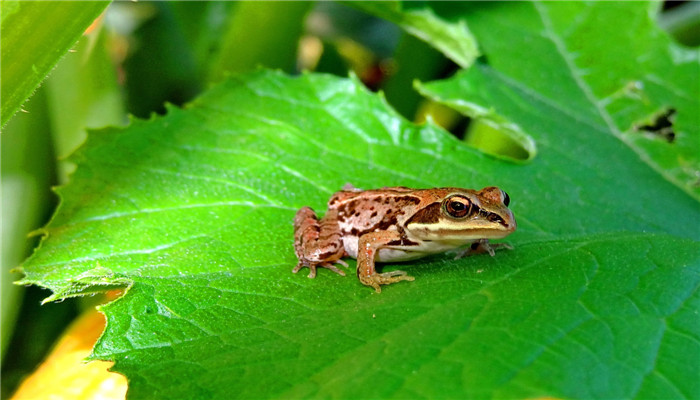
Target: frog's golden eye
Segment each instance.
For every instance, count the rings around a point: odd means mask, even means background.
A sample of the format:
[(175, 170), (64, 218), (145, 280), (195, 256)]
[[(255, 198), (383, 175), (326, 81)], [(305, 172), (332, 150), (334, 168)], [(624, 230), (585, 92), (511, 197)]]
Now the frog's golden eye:
[(456, 195), (446, 199), (445, 202), (444, 208), (448, 215), (454, 218), (463, 218), (471, 214), (472, 204), (470, 200), (464, 197)]

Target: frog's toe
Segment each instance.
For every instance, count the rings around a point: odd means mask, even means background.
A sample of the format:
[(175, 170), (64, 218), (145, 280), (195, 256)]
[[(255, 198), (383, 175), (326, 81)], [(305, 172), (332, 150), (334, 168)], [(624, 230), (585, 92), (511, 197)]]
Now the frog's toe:
[(402, 281), (413, 281), (416, 279), (410, 275), (409, 277), (405, 271), (396, 270), (398, 271), (393, 271), (382, 273), (377, 275), (378, 283), (382, 285), (386, 285)]
[(398, 270), (394, 270), (396, 271), (391, 271), (378, 274), (379, 277), (383, 280), (390, 280), (392, 281), (387, 283), (390, 283), (397, 282), (403, 280), (414, 280), (414, 278), (410, 276), (409, 277), (405, 271)]
[[(329, 264), (320, 265), (337, 273), (342, 276), (345, 276), (345, 272), (341, 270), (332, 263), (327, 263)], [(338, 260), (337, 263), (344, 264), (345, 267), (349, 266), (344, 261)]]
[(371, 276), (365, 277), (363, 280), (361, 277), (361, 282), (366, 285), (374, 288), (377, 293), (381, 293), (381, 285), (387, 285), (398, 282), (403, 281), (412, 281), (416, 278), (406, 275), (408, 274), (404, 271), (397, 270), (388, 272), (375, 274)]
[(296, 274), (297, 273), (304, 267), (308, 267), (310, 271), (308, 277), (309, 278), (315, 278), (316, 276), (316, 265), (310, 264), (306, 264), (302, 262), (301, 262), (291, 271)]
[(292, 271), (292, 272), (296, 274), (299, 270), (305, 266), (304, 264), (300, 262), (300, 263), (295, 266)]
[(316, 277), (316, 266), (312, 265), (309, 266), (310, 271), (307, 277), (312, 279)]
[(307, 262), (300, 262), (292, 271), (293, 273), (297, 273), (304, 267), (308, 267), (310, 271), (307, 278), (315, 278), (317, 274), (317, 268), (326, 268), (342, 276), (345, 276), (345, 272), (336, 267), (335, 263), (341, 264), (347, 267), (347, 263), (341, 260), (338, 260), (334, 262), (319, 263)]

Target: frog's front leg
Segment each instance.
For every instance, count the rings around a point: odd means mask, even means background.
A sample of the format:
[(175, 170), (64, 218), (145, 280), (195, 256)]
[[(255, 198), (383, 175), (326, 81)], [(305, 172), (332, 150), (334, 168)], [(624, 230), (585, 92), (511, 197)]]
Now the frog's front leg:
[(337, 211), (331, 210), (319, 221), (314, 211), (308, 207), (303, 207), (296, 214), (294, 220), (294, 244), (295, 252), (299, 262), (292, 272), (297, 273), (302, 267), (309, 267), (310, 271), (308, 277), (313, 279), (316, 275), (316, 267), (327, 268), (345, 277), (345, 273), (336, 267), (336, 263), (346, 266), (348, 265), (340, 259), (345, 255), (345, 250), (342, 242), (340, 230), (337, 221)]
[(495, 256), (495, 250), (499, 248), (503, 248), (511, 250), (514, 248), (510, 244), (506, 243), (489, 243), (488, 239), (480, 239), (475, 241), (470, 245), (466, 248), (458, 252), (456, 256), (455, 255), (455, 260), (467, 256), (479, 254), (487, 253), (491, 256)]
[(386, 285), (401, 281), (413, 281), (415, 277), (407, 276), (406, 272), (398, 270), (384, 273), (377, 273), (375, 267), (375, 261), (377, 253), (381, 248), (386, 246), (393, 242), (402, 240), (399, 232), (385, 231), (380, 232), (373, 232), (362, 235), (359, 239), (358, 245), (357, 266), (357, 272), (359, 280), (365, 285), (373, 287), (377, 293), (381, 292), (381, 285)]

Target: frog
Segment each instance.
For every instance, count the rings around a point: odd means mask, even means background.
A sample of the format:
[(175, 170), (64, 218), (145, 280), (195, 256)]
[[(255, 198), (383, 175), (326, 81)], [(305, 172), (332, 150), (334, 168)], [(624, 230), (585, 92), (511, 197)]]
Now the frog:
[(380, 293), (383, 286), (403, 281), (413, 281), (414, 277), (401, 270), (378, 273), (375, 263), (401, 262), (456, 250), (458, 258), (470, 254), (488, 253), (493, 256), (497, 247), (513, 248), (507, 243), (492, 244), (488, 240), (501, 239), (515, 231), (517, 226), (515, 218), (509, 207), (510, 198), (506, 192), (495, 186), (491, 186), (478, 190), (453, 187), (414, 189), (402, 186), (365, 190), (346, 185), (342, 190), (333, 194), (328, 201), (326, 213), (321, 219), (312, 208), (305, 206), (298, 210), (294, 218), (294, 250), (299, 262), (291, 272), (296, 273), (306, 267), (310, 268), (308, 278), (316, 278), (317, 268), (325, 268), (345, 277), (345, 272), (336, 266), (349, 266), (342, 258), (349, 257), (357, 259), (357, 275), (360, 282)]

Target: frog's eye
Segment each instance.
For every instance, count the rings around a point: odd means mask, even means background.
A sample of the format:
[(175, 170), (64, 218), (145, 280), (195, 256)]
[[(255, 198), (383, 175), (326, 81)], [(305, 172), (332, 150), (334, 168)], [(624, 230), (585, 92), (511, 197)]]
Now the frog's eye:
[(464, 197), (460, 196), (453, 196), (445, 200), (445, 210), (450, 217), (457, 218), (463, 218), (467, 216), (471, 213), (472, 204), (470, 200)]
[(503, 196), (503, 202), (506, 207), (508, 207), (510, 202), (510, 198), (508, 194), (504, 191), (501, 191), (501, 192)]

